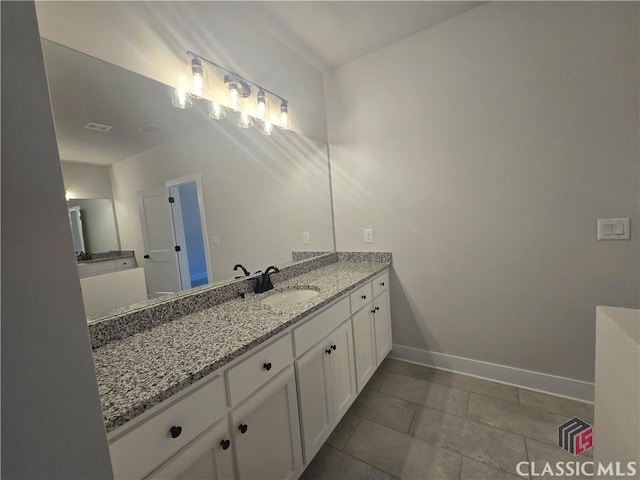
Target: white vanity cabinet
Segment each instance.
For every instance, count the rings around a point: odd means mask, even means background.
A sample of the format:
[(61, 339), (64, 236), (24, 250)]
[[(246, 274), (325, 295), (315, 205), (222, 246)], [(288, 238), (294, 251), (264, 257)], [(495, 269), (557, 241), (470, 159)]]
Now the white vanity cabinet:
[(233, 438), (238, 470), (238, 479), (296, 479), (302, 472), (302, 456), (295, 379), (292, 367), (289, 367), (231, 412)]
[(351, 294), (350, 299), (353, 316), (352, 317), (358, 393), (362, 390), (377, 368), (391, 350), (392, 343), (391, 336), (390, 309), (388, 285), (389, 285), (388, 271), (385, 271), (363, 287)]
[(333, 429), (352, 404), (356, 396), (356, 384), (351, 322), (347, 319), (335, 330), (295, 361), (298, 385), (298, 393), (305, 461), (308, 464), (328, 437)]

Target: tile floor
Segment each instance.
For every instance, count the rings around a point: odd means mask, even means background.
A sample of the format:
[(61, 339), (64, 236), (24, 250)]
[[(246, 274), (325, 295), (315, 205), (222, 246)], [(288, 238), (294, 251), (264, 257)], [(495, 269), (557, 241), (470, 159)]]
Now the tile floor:
[(576, 415), (587, 422), (593, 422), (593, 406), (588, 404), (420, 366), (392, 359), (386, 359), (364, 389), (302, 476), (304, 480), (374, 479), (467, 480), (520, 479), (515, 467), (519, 461), (534, 461), (540, 464), (564, 460), (573, 461), (577, 459), (556, 446), (557, 426)]

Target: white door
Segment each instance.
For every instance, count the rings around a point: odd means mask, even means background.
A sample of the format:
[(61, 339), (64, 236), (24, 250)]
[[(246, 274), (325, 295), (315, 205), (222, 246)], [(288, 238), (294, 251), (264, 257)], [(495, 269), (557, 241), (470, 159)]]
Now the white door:
[(163, 187), (138, 192), (138, 203), (145, 251), (143, 264), (150, 298), (156, 297), (180, 291), (179, 272), (171, 211), (167, 189)]
[(232, 414), (232, 422), (233, 439), (236, 450), (238, 471), (238, 478), (245, 480), (281, 480), (298, 478), (302, 470), (302, 458), (297, 399), (293, 369), (287, 368), (235, 410)]
[(358, 392), (361, 392), (367, 382), (373, 374), (376, 366), (375, 343), (373, 324), (372, 304), (369, 304), (356, 313), (352, 318), (353, 324), (356, 375)]
[(333, 414), (331, 410), (330, 372), (329, 343), (324, 341), (308, 351), (295, 362), (298, 381), (298, 387), (305, 461), (309, 463), (329, 436), (333, 427)]

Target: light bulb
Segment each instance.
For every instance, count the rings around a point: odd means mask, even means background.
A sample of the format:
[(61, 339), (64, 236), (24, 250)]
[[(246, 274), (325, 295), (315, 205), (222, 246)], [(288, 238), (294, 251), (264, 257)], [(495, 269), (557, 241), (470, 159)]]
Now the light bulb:
[(192, 101), (187, 94), (185, 90), (181, 89), (175, 89), (172, 98), (172, 105), (178, 108), (185, 109), (189, 108), (193, 105)]
[(288, 106), (288, 104), (286, 100), (282, 100), (281, 107), (280, 123), (280, 127), (285, 129), (289, 128)]
[(206, 95), (207, 84), (206, 71), (202, 64), (201, 60), (197, 57), (193, 57), (189, 66), (188, 67), (188, 72), (189, 86), (188, 88), (189, 94), (196, 98), (202, 98)]
[(211, 102), (210, 105), (209, 113), (209, 117), (216, 120), (223, 119), (226, 117), (226, 111), (224, 107), (219, 103), (215, 102)]
[(267, 107), (266, 96), (265, 92), (261, 89), (258, 91), (257, 98), (257, 118), (262, 119), (264, 119), (267, 111)]
[(239, 92), (235, 85), (229, 87), (230, 91), (230, 105), (228, 106), (234, 110), (238, 110), (239, 100)]
[(240, 112), (238, 124), (241, 128), (249, 128), (253, 126), (254, 122), (252, 117), (250, 116), (245, 112)]
[(262, 124), (260, 131), (263, 135), (270, 136), (273, 132), (273, 125), (270, 120), (265, 120)]

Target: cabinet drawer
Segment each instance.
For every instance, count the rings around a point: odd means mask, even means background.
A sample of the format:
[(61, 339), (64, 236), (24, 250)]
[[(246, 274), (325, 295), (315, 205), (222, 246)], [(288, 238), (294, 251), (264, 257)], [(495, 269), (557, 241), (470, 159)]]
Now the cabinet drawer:
[(295, 329), (293, 333), (294, 337), (295, 351), (296, 357), (302, 354), (331, 332), (350, 316), (349, 307), (349, 301), (346, 297), (337, 303), (317, 315), (301, 326)]
[(371, 302), (372, 298), (372, 291), (371, 282), (369, 282), (359, 288), (354, 292), (350, 294), (351, 313), (355, 313), (361, 308)]
[(227, 374), (231, 404), (236, 405), (255, 391), (285, 368), (292, 363), (293, 354), (292, 350), (290, 333), (267, 346), (229, 370)]
[[(208, 383), (132, 429), (109, 445), (114, 477), (120, 479), (136, 479), (143, 478), (223, 416), (226, 411), (226, 399), (223, 377), (217, 377)], [(181, 427), (179, 435), (172, 439), (171, 431), (173, 427)], [(178, 433), (176, 428), (174, 434)]]
[(122, 270), (132, 268), (136, 267), (135, 266), (135, 261), (134, 257), (130, 257), (130, 258), (119, 259), (114, 261), (117, 270)]
[(111, 272), (116, 270), (116, 264), (112, 261), (101, 261), (99, 262), (86, 264), (86, 270), (88, 275), (94, 275), (102, 273)]
[(376, 277), (372, 280), (373, 292), (373, 297), (377, 297), (381, 293), (389, 288), (389, 275), (388, 270), (382, 274)]

